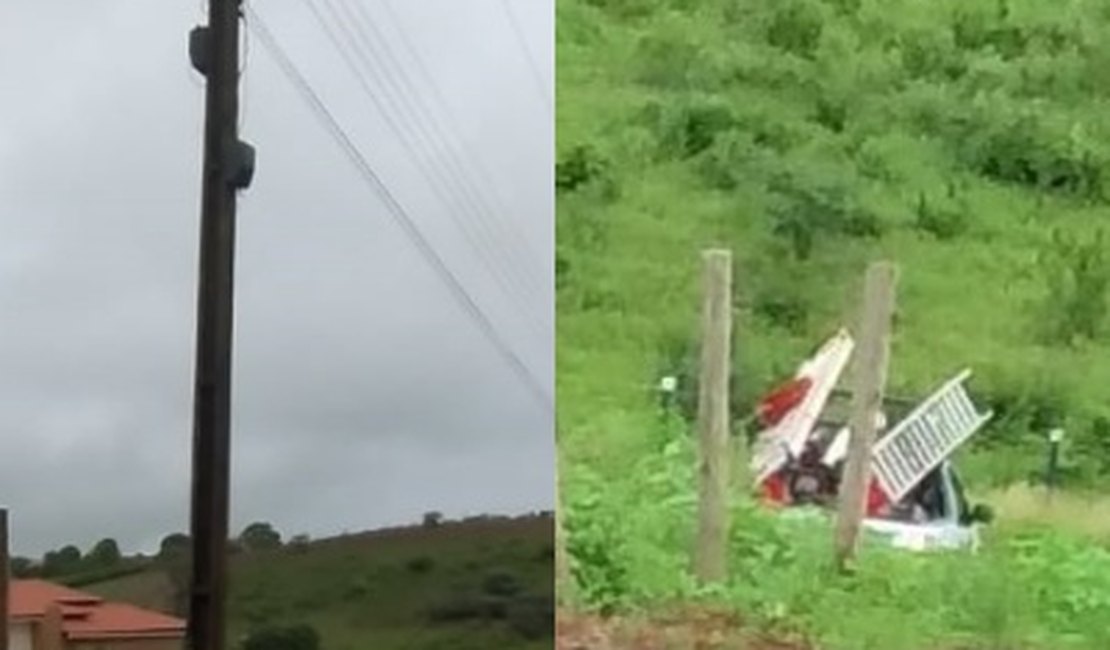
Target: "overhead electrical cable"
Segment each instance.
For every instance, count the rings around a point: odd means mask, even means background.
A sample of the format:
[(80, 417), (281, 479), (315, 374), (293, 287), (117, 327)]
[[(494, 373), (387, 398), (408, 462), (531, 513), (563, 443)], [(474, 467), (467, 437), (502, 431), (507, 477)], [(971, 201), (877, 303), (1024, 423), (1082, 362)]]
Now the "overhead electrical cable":
[(545, 410), (554, 415), (554, 400), (543, 384), (511, 346), (429, 241), (356, 145), (285, 51), (259, 14), (247, 5), (248, 26), (297, 90), (312, 112), (334, 139), (371, 190), (381, 199), (394, 223), (398, 226), (444, 284), (466, 314), (486, 337)]
[[(517, 269), (507, 267), (503, 261), (504, 252), (512, 248), (498, 245), (487, 230), (472, 231), (469, 223), (461, 218), (460, 211), (471, 207), (467, 201), (454, 198), (441, 171), (418, 155), (414, 155), (414, 160), (432, 183), (431, 188), (444, 203), (449, 216), (457, 225), (470, 245), (477, 249), (483, 264), (524, 316), (533, 331), (543, 335), (542, 325), (530, 311), (521, 306), (521, 301), (535, 297), (539, 287), (529, 287), (523, 283), (526, 274)], [(359, 45), (358, 38), (350, 27), (351, 16), (343, 16), (328, 0), (322, 0), (330, 15), (330, 21), (312, 0), (304, 0), (314, 17), (353, 73), (364, 91), (382, 115), (390, 129), (413, 154), (418, 148), (417, 139), (403, 125), (411, 126), (412, 120), (398, 118), (412, 111), (397, 111), (392, 104), (388, 86), (380, 83), (380, 75), (375, 75), (375, 80), (368, 79), (355, 57), (360, 58), (369, 70), (375, 69), (373, 55), (368, 56)], [(348, 44), (354, 46), (355, 56), (344, 46), (339, 33), (346, 37)], [(476, 223), (482, 223), (479, 215), (473, 215)]]

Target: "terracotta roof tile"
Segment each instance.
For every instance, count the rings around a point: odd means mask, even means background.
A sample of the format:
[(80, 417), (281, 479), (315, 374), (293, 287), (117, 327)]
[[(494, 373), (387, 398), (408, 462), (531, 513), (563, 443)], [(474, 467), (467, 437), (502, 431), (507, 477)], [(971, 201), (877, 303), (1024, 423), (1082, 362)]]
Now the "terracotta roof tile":
[(91, 606), (103, 601), (98, 597), (73, 590), (66, 587), (42, 580), (30, 579), (26, 580), (13, 580), (9, 585), (9, 612), (11, 617), (16, 618), (43, 616), (50, 605), (56, 603), (62, 606), (63, 613), (77, 605)]
[(61, 610), (63, 632), (71, 639), (177, 637), (183, 636), (186, 622), (177, 618), (125, 604), (108, 602), (96, 596), (80, 592), (42, 580), (14, 580), (9, 585), (9, 610), (11, 618), (38, 618), (44, 616), (51, 605), (57, 604)]
[(185, 631), (185, 623), (180, 619), (125, 604), (105, 602), (90, 608), (88, 617), (63, 621), (63, 630), (70, 639), (117, 637), (128, 637), (179, 636)]

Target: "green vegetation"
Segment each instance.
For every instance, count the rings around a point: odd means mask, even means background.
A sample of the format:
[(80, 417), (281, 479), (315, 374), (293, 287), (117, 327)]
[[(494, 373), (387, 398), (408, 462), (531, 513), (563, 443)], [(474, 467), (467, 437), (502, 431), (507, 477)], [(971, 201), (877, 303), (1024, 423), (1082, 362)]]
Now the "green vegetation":
[(1104, 622), (1110, 611), (1110, 550), (1068, 530), (1053, 529), (1038, 522), (1006, 523), (988, 533), (979, 554), (916, 555), (875, 544), (865, 545), (856, 573), (842, 576), (832, 566), (832, 528), (822, 523), (780, 519), (737, 498), (730, 547), (730, 579), (722, 586), (699, 588), (688, 573), (696, 516), (693, 442), (681, 438), (658, 454), (644, 455), (626, 469), (620, 482), (581, 469), (566, 479), (574, 496), (566, 521), (568, 544), (582, 606), (611, 614), (665, 608), (677, 602), (735, 611), (747, 627), (734, 633), (760, 633), (780, 639), (803, 638), (826, 650), (889, 650), (1033, 648), (1047, 650), (1093, 650), (1110, 647), (1110, 637)]
[[(762, 392), (793, 372), (798, 362), (839, 326), (852, 324), (866, 262), (883, 256), (898, 261), (901, 271), (890, 392), (918, 397), (963, 367), (974, 368), (973, 392), (997, 417), (959, 461), (970, 485), (980, 493), (1035, 478), (1043, 463), (1045, 432), (1056, 425), (1067, 429), (1065, 484), (1096, 491), (1110, 474), (1110, 403), (1103, 394), (1110, 377), (1110, 259), (1102, 232), (1110, 207), (1110, 11), (1093, 0), (952, 0), (564, 0), (558, 3), (557, 352), (561, 464), (570, 551), (583, 604), (617, 611), (686, 599), (734, 608), (758, 624), (800, 630), (833, 648), (1011, 647), (1100, 648), (1110, 645), (1098, 621), (1109, 613), (1110, 559), (1099, 543), (1003, 521), (980, 557), (917, 558), (872, 551), (852, 579), (829, 575), (827, 536), (786, 530), (738, 502), (733, 580), (713, 593), (697, 593), (686, 576), (693, 501), (688, 429), (696, 371), (700, 248), (726, 245), (736, 256), (735, 417), (742, 420)], [(653, 388), (664, 374), (680, 378), (679, 408), (665, 413)]]
[(976, 393), (1000, 414), (982, 444), (1039, 448), (1045, 427), (1062, 423), (1073, 435), (1074, 481), (1092, 483), (1103, 477), (1106, 461), (1088, 450), (1107, 449), (1109, 406), (1102, 387), (1110, 381), (1107, 297), (1110, 263), (1101, 229), (1110, 211), (1110, 85), (1110, 17), (1100, 3), (1087, 1), (963, 0), (566, 0), (558, 8), (558, 373), (563, 453), (575, 462), (597, 463), (652, 448), (653, 387), (662, 373), (687, 377), (698, 312), (698, 250), (724, 244), (736, 252), (738, 414), (841, 324), (852, 324), (861, 273), (869, 260), (886, 255), (902, 265), (891, 391), (919, 396), (965, 365), (976, 369)]
[[(229, 610), (229, 647), (348, 650), (405, 648), (420, 649), (551, 648), (554, 609), (551, 587), (553, 580), (552, 519), (547, 515), (518, 518), (479, 518), (460, 522), (437, 519), (437, 525), (371, 532), (309, 542), (303, 536), (296, 544), (237, 553), (233, 559)], [(148, 562), (145, 572), (82, 587), (86, 590), (109, 598), (173, 613), (181, 602), (171, 565), (164, 559)]]

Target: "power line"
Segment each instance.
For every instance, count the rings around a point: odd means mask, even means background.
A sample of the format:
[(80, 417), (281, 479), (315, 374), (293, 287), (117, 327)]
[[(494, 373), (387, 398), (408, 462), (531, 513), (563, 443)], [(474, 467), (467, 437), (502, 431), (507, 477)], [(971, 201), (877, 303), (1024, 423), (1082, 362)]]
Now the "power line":
[(392, 219), (441, 279), (466, 313), (475, 323), (547, 411), (554, 413), (554, 402), (538, 379), (504, 339), (488, 317), (415, 224), (404, 208), (394, 196), (281, 46), (260, 16), (252, 7), (247, 6), (248, 26), (273, 58), (283, 73), (293, 84), (316, 116), (336, 141), (365, 181), (384, 203)]
[[(408, 51), (409, 55), (416, 65), (417, 70), (431, 90), (433, 98), (450, 123), (448, 126), (456, 130), (460, 130), (457, 123), (452, 120), (452, 113), (446, 100), (417, 49), (405, 30), (401, 26), (401, 21), (394, 8), (391, 0), (381, 0), (381, 4), (384, 8), (395, 28), (396, 33), (400, 36), (403, 47)], [(485, 166), (480, 155), (476, 154), (470, 157), (474, 163), (470, 166), (481, 176), (481, 180), (490, 185), (490, 194), (498, 205), (493, 206), (503, 213), (510, 213), (500, 201), (496, 188), (496, 184), (492, 179), (488, 170)], [(460, 142), (460, 148), (464, 148)]]
[(501, 4), (513, 32), (524, 55), (540, 96), (550, 116), (554, 117), (553, 103), (550, 97), (543, 77), (529, 47), (521, 26), (508, 0), (501, 0)]
[[(418, 148), (390, 113), (388, 92), (377, 93), (375, 89), (384, 90), (367, 79), (357, 62), (350, 55), (327, 19), (311, 0), (305, 0), (313, 15), (355, 76), (361, 87), (382, 114), (388, 126), (411, 151)], [(480, 255), (481, 260), (493, 278), (527, 317), (529, 311), (521, 307), (518, 299), (514, 299), (514, 289), (520, 292), (520, 296), (526, 297), (535, 291), (517, 283), (522, 278), (510, 269), (506, 272), (496, 261), (500, 257)], [(449, 215), (456, 223), (469, 243), (481, 252), (483, 246), (477, 242), (468, 227), (456, 218), (454, 210), (450, 209), (454, 201), (444, 193), (450, 194), (446, 184), (440, 185), (433, 184), (432, 189), (446, 205)], [(324, 0), (333, 20), (349, 40), (358, 41), (347, 28), (346, 22), (352, 21), (351, 17), (344, 18), (328, 1)], [(442, 183), (444, 176), (432, 173), (439, 170), (429, 165), (421, 165), (421, 159), (417, 156), (413, 158), (430, 179)], [(359, 48), (356, 52), (369, 68), (374, 67)], [(542, 334), (542, 330), (536, 329), (536, 322), (527, 320), (534, 333)], [(490, 248), (490, 242), (487, 238), (482, 241)], [(491, 248), (496, 251), (498, 247), (494, 244)]]
[[(401, 83), (394, 85), (405, 86), (397, 91), (402, 100), (406, 98), (406, 90), (416, 100), (407, 106), (406, 113), (422, 113), (436, 134), (429, 139), (438, 139), (446, 143), (451, 130), (442, 130), (433, 113), (425, 104), (406, 73), (406, 69), (395, 56), (383, 32), (366, 9), (363, 0), (349, 0), (357, 11), (348, 13), (349, 19), (370, 51), (374, 51), (374, 43), (380, 43), (385, 56), (396, 71)], [(466, 170), (475, 167), (480, 167), (481, 157), (471, 156), (475, 164), (465, 165), (458, 158), (454, 147), (448, 146), (446, 150), (451, 166), (463, 189), (470, 189), (477, 209), (490, 217), (490, 212), (510, 213), (499, 201), (495, 190), (491, 192), (495, 204), (493, 211), (480, 192), (476, 191)], [(398, 27), (397, 32), (401, 37), (440, 103), (446, 115), (450, 118), (450, 111), (446, 109), (446, 103), (438, 92), (438, 86), (428, 73), (404, 30)], [(508, 235), (514, 236), (515, 244), (528, 255), (528, 259), (535, 259), (539, 257), (532, 248), (528, 240), (520, 236), (514, 228), (507, 228)], [(382, 65), (381, 68), (389, 80), (393, 80), (389, 65)], [(363, 23), (374, 33), (370, 36), (362, 29)], [(392, 9), (387, 3), (383, 3), (392, 16)], [(496, 218), (489, 220), (493, 223), (500, 223)], [(395, 24), (401, 22), (393, 16)], [(336, 0), (343, 5), (346, 0)], [(532, 290), (539, 290), (539, 286), (534, 286)]]

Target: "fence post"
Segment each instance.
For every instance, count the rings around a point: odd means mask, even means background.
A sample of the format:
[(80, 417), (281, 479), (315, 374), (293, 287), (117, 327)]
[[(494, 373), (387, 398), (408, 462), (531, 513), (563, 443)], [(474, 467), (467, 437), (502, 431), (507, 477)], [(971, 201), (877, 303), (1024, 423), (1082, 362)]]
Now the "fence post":
[(729, 386), (731, 327), (731, 252), (727, 250), (708, 250), (703, 252), (703, 283), (702, 328), (698, 413), (698, 478), (699, 482), (698, 523), (694, 561), (695, 577), (703, 584), (725, 580), (727, 571), (726, 555), (729, 524), (727, 495), (729, 482), (728, 473), (731, 457), (729, 450)]
[(868, 268), (865, 281), (859, 343), (854, 364), (850, 422), (850, 438), (848, 456), (842, 479), (835, 537), (836, 563), (841, 570), (846, 570), (856, 554), (860, 529), (865, 514), (867, 494), (871, 477), (871, 450), (875, 437), (879, 414), (882, 406), (889, 362), (890, 332), (894, 311), (897, 271), (893, 264), (886, 262), (876, 262)]

